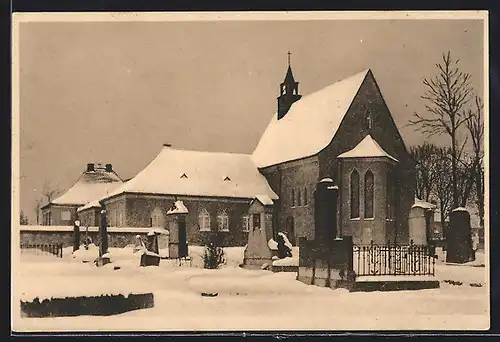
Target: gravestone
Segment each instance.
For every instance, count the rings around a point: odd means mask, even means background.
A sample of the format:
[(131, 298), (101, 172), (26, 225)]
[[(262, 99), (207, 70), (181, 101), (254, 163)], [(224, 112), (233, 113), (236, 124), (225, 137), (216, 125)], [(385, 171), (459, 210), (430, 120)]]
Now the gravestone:
[(143, 254), (141, 256), (140, 266), (144, 267), (151, 266), (159, 266), (160, 260), (158, 240), (158, 235), (161, 234), (153, 229), (147, 235), (145, 250), (143, 250)]
[(271, 266), (273, 254), (268, 244), (272, 237), (272, 205), (266, 200), (262, 201), (257, 197), (251, 202), (247, 213), (250, 215), (250, 229), (248, 235), (248, 241), (244, 253), (243, 268), (262, 268), (267, 266)]
[(433, 205), (422, 201), (418, 201), (411, 207), (408, 220), (409, 228), (409, 239), (413, 240), (414, 244), (419, 245), (428, 245), (429, 233), (432, 229), (433, 221), (431, 215), (433, 218)]
[(447, 247), (446, 262), (453, 263), (465, 263), (471, 261), (473, 257), (470, 215), (466, 208), (459, 207), (453, 210), (450, 215), (450, 229), (447, 238)]

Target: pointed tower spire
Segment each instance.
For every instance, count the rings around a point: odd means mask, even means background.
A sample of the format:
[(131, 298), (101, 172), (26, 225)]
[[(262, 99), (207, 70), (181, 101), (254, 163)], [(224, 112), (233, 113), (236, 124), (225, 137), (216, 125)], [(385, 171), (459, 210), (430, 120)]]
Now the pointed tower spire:
[(292, 52), (288, 51), (288, 67), (284, 81), (280, 85), (280, 95), (277, 100), (278, 100), (278, 120), (284, 117), (289, 110), (292, 104), (297, 101), (301, 98), (298, 91), (298, 84), (300, 83), (295, 81), (291, 67), (291, 53)]

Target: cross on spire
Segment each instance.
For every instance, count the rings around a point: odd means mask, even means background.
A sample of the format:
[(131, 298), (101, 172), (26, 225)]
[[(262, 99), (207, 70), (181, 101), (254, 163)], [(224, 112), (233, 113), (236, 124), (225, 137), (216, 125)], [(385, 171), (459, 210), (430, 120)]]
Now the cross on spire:
[(288, 66), (292, 65), (291, 64), (291, 53), (289, 50), (287, 54), (288, 56)]

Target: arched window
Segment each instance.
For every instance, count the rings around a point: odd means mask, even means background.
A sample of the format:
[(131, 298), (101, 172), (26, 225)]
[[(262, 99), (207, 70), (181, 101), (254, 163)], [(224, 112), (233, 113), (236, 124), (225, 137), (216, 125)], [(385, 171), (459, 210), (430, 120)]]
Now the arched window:
[(296, 189), (292, 188), (291, 197), (291, 201), (292, 205), (290, 206), (295, 207), (295, 190)]
[(351, 219), (355, 219), (360, 217), (360, 209), (359, 194), (360, 190), (359, 185), (359, 174), (357, 170), (353, 170), (350, 176), (350, 217)]
[(307, 187), (305, 187), (304, 190), (304, 196), (303, 201), (305, 206), (309, 205), (308, 204), (308, 198)]
[(373, 218), (374, 216), (374, 175), (371, 170), (367, 170), (365, 174), (364, 181), (364, 217), (367, 218)]
[(156, 207), (153, 211), (150, 218), (150, 223), (151, 227), (164, 227), (164, 218), (162, 210), (158, 207)]
[(200, 231), (210, 231), (210, 216), (207, 210), (206, 209), (202, 209), (199, 214), (198, 218), (199, 222)]
[(229, 231), (229, 217), (225, 211), (222, 211), (217, 217), (218, 227), (218, 231), (226, 232)]
[(300, 206), (302, 205), (301, 196), (301, 190), (299, 187), (297, 190), (297, 205)]

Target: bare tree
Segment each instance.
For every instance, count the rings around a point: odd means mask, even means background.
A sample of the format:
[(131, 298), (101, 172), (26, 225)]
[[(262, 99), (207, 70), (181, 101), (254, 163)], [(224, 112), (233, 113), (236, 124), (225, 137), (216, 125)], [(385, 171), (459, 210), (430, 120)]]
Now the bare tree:
[(25, 215), (23, 210), (21, 208), (20, 215), (20, 224), (23, 225), (28, 225), (28, 219), (26, 215)]
[(462, 207), (466, 207), (470, 202), (474, 194), (475, 167), (476, 162), (470, 155), (461, 153), (458, 160), (459, 162), (457, 166), (457, 189), (459, 204)]
[(430, 143), (426, 142), (422, 145), (414, 146), (410, 148), (410, 153), (416, 164), (416, 197), (422, 200), (429, 202), (435, 187), (437, 177), (439, 176), (436, 171), (436, 158), (438, 158), (438, 147)]
[(422, 81), (426, 89), (424, 95), (420, 97), (428, 103), (425, 106), (428, 116), (414, 112), (413, 118), (409, 123), (410, 126), (415, 126), (420, 131), (430, 137), (437, 134), (444, 134), (449, 136), (451, 140), (451, 165), (452, 183), (451, 187), (452, 195), (452, 203), (454, 207), (459, 207), (459, 198), (457, 182), (458, 172), (458, 160), (459, 150), (458, 131), (461, 126), (469, 117), (465, 108), (471, 99), (473, 89), (470, 82), (471, 75), (460, 71), (459, 66), (459, 60), (452, 61), (450, 52), (442, 55), (442, 63), (435, 65), (438, 70), (438, 75), (430, 79), (426, 78)]
[(452, 197), (451, 192), (452, 182), (451, 175), (449, 171), (451, 166), (451, 160), (450, 156), (451, 150), (450, 148), (438, 148), (436, 152), (435, 165), (436, 176), (435, 181), (434, 194), (437, 198), (439, 203), (440, 215), (441, 222), (445, 236), (446, 238), (447, 232), (445, 229), (445, 222), (449, 217), (452, 207)]
[(47, 201), (47, 203), (51, 203), (55, 196), (57, 196), (61, 191), (58, 187), (51, 184), (50, 182), (46, 181), (44, 184), (42, 192), (43, 195)]
[(480, 220), (480, 226), (484, 228), (484, 168), (483, 163), (484, 151), (483, 147), (484, 131), (484, 118), (483, 113), (484, 105), (480, 97), (476, 96), (475, 99), (475, 109), (469, 109), (469, 115), (466, 123), (471, 138), (473, 151), (474, 182), (476, 199), (476, 203)]

